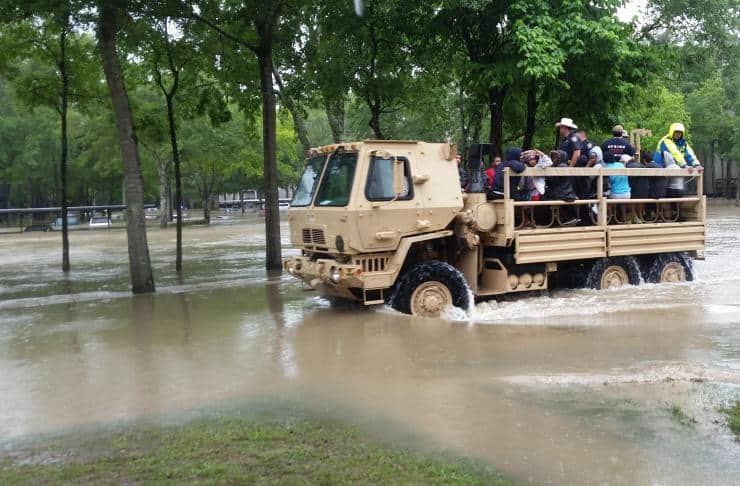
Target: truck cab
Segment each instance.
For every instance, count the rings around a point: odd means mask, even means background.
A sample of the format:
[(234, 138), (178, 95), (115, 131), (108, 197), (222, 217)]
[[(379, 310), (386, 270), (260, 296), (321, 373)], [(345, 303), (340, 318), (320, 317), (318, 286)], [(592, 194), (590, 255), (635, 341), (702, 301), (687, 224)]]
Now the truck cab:
[[(650, 177), (694, 177), (688, 170), (644, 169), (527, 169), (522, 176), (569, 177), (598, 177), (599, 192), (595, 199), (574, 201), (514, 201), (511, 197), (510, 178), (505, 176), (505, 198), (488, 202), (483, 192), (467, 193), (461, 188), (454, 144), (407, 141), (368, 141), (322, 146), (311, 150), (288, 213), (291, 242), (302, 254), (284, 261), (284, 269), (327, 298), (355, 300), (367, 305), (387, 303), (401, 312), (430, 317), (440, 316), (450, 305), (467, 309), (475, 300), (509, 293), (547, 290), (555, 284), (607, 288), (647, 281), (687, 280), (693, 278), (691, 259), (700, 256), (704, 246), (705, 201), (699, 182), (696, 196), (673, 200), (609, 200), (603, 193), (603, 178), (617, 174)], [(673, 208), (671, 219), (657, 215), (656, 220), (633, 226), (619, 219), (621, 205), (654, 204), (658, 215), (662, 207)], [(564, 206), (585, 208), (591, 220), (587, 226), (563, 227), (558, 214)], [(534, 228), (521, 227), (525, 211), (540, 213), (541, 224)]]

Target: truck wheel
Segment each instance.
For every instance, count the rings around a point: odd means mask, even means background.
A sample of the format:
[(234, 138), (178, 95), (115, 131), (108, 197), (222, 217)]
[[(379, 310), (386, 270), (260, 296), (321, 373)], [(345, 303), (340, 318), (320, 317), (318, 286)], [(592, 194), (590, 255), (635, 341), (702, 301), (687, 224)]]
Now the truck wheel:
[(467, 310), (470, 302), (469, 290), (463, 274), (452, 266), (444, 262), (436, 261), (428, 261), (415, 264), (403, 275), (397, 281), (396, 288), (389, 303), (395, 309), (404, 313), (422, 317), (439, 317), (447, 307), (454, 306)]
[(604, 289), (621, 287), (627, 285), (638, 285), (640, 282), (640, 272), (638, 264), (634, 257), (615, 257), (601, 259), (596, 261), (591, 268), (586, 280), (586, 287), (600, 290)]
[(670, 253), (657, 255), (646, 264), (646, 270), (644, 273), (645, 280), (650, 283), (664, 283), (690, 281), (694, 280), (693, 264), (690, 258), (684, 253)]

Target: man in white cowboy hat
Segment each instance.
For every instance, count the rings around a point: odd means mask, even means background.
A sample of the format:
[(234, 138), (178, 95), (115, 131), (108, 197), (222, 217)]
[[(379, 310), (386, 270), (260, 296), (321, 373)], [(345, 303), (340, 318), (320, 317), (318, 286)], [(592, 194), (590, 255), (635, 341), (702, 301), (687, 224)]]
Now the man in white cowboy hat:
[(571, 118), (562, 118), (556, 125), (559, 129), (560, 136), (563, 138), (558, 148), (567, 153), (567, 162), (570, 167), (574, 167), (581, 153), (582, 143), (576, 133), (577, 127)]

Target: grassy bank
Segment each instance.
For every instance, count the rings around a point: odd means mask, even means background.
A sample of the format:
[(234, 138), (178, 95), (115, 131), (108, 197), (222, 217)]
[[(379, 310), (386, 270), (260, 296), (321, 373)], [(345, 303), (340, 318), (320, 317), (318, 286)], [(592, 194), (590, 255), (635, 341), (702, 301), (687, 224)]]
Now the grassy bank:
[(281, 483), (345, 484), (349, 483), (404, 484), (508, 484), (498, 473), (478, 463), (440, 455), (428, 455), (386, 446), (369, 439), (356, 430), (301, 420), (295, 423), (261, 422), (238, 418), (200, 419), (178, 426), (160, 426), (142, 425), (106, 431), (66, 440), (64, 436), (38, 440), (22, 454), (0, 457), (0, 484), (77, 484), (84, 483), (109, 484), (152, 483)]
[(740, 401), (736, 401), (733, 406), (721, 409), (721, 412), (727, 416), (727, 424), (730, 429), (734, 432), (736, 436), (740, 439)]

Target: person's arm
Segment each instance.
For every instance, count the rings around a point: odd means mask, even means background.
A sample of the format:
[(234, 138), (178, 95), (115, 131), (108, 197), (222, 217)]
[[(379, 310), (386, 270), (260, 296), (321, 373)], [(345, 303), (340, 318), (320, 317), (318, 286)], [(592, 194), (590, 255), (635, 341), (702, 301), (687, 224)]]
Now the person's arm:
[(553, 163), (549, 156), (545, 155), (544, 153), (540, 153), (540, 156), (536, 165), (537, 168), (543, 168), (550, 167), (554, 164)]
[(660, 167), (665, 167), (665, 163), (663, 159), (663, 152), (665, 149), (664, 143), (661, 140), (658, 145), (656, 150), (653, 155), (653, 161)]
[(579, 158), (581, 153), (581, 149), (573, 150), (573, 154), (568, 164), (570, 168), (571, 167), (574, 167), (576, 164)]
[(576, 166), (578, 160), (582, 152), (582, 144), (575, 135), (570, 138), (570, 142), (574, 150), (573, 151), (571, 158), (568, 162), (568, 166), (572, 167)]
[(625, 152), (629, 155), (633, 157), (635, 156), (635, 151), (633, 146), (629, 143), (627, 143), (625, 148)]
[(690, 145), (686, 141), (686, 148), (687, 148), (685, 156), (686, 161), (688, 166), (692, 167), (696, 167), (697, 169), (701, 169), (701, 163), (695, 155)]
[(526, 168), (526, 164), (522, 163), (522, 162), (514, 160), (513, 160), (509, 162), (508, 167), (512, 169), (513, 172), (519, 173), (523, 172)]

